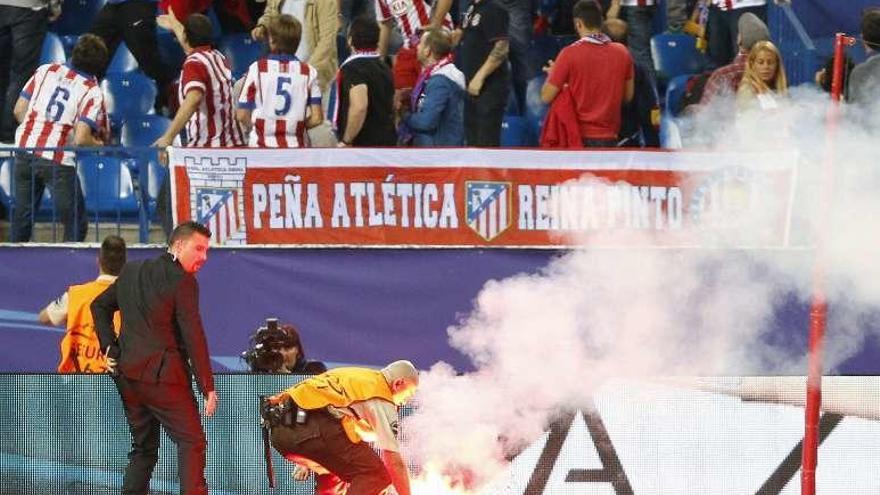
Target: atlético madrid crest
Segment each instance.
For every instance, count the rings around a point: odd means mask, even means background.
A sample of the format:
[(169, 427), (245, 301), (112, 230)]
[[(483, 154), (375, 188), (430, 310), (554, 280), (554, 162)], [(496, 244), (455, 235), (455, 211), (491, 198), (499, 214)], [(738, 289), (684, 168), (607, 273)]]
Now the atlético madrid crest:
[(229, 188), (198, 188), (196, 192), (197, 200), (197, 221), (211, 229), (214, 244), (225, 244), (241, 235), (244, 226), (240, 214), (236, 190)]
[(468, 226), (484, 239), (489, 242), (506, 230), (511, 225), (512, 184), (508, 182), (466, 181), (466, 216)]

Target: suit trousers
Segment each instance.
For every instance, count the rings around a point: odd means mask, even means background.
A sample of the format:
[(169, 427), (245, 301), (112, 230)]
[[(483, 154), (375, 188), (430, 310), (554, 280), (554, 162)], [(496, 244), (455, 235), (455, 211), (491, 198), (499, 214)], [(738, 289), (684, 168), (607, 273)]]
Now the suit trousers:
[(384, 465), (376, 453), (369, 445), (363, 442), (354, 444), (349, 440), (339, 420), (323, 410), (311, 411), (305, 424), (298, 424), (292, 427), (278, 426), (272, 428), (271, 441), (276, 450), (284, 457), (295, 461), (295, 457), (302, 457), (319, 464), (348, 484), (347, 495), (379, 495), (392, 483)]
[(121, 397), (132, 438), (132, 447), (128, 456), (129, 462), (124, 474), (122, 495), (146, 495), (149, 490), (149, 481), (158, 458), (160, 425), (176, 445), (178, 454), (178, 469), (182, 495), (208, 495), (207, 485), (204, 475), (206, 460), (206, 442), (196, 401), (190, 384), (174, 384), (149, 383), (116, 376), (114, 380)]

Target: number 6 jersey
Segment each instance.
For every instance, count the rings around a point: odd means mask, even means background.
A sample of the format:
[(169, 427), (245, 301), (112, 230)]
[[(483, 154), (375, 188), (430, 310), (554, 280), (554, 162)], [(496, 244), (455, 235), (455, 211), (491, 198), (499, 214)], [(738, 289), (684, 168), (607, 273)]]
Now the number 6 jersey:
[[(95, 77), (77, 70), (65, 64), (52, 63), (40, 66), (26, 84), (19, 96), (29, 101), (25, 117), (17, 129), (16, 142), (18, 147), (31, 147), (44, 148), (73, 146), (74, 128), (79, 121), (85, 123), (98, 135), (107, 135), (107, 118), (103, 95)], [(75, 166), (73, 151), (45, 150), (30, 152), (35, 155), (64, 165)]]

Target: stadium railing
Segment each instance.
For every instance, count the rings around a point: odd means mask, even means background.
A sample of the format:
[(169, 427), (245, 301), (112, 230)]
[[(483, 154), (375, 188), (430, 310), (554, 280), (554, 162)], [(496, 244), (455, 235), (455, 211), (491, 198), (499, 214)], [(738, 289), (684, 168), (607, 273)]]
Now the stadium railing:
[[(81, 190), (74, 194), (81, 194), (84, 201), (84, 211), (74, 208), (74, 224), (85, 214), (89, 227), (84, 242), (100, 242), (103, 235), (110, 233), (121, 235), (123, 230), (136, 229), (138, 242), (148, 243), (150, 239), (151, 217), (155, 215), (155, 206), (159, 187), (156, 183), (156, 164), (152, 164), (143, 157), (156, 149), (144, 146), (111, 146), (88, 148), (0, 148), (0, 203), (5, 211), (3, 218), (8, 226), (7, 233), (0, 241), (12, 241), (16, 222), (16, 212), (19, 207), (16, 196), (16, 154), (45, 150), (76, 151), (76, 171)], [(32, 240), (36, 239), (38, 230), (44, 232), (48, 226), (50, 233), (41, 235), (39, 240), (54, 242), (63, 242), (63, 225), (47, 187), (33, 203), (39, 206), (32, 209), (30, 218), (34, 228)]]
[(816, 46), (790, 4), (777, 4), (768, 1), (768, 22), (771, 32), (771, 38), (775, 40), (782, 55), (789, 86), (793, 86), (813, 81), (815, 72), (821, 67), (821, 61)]

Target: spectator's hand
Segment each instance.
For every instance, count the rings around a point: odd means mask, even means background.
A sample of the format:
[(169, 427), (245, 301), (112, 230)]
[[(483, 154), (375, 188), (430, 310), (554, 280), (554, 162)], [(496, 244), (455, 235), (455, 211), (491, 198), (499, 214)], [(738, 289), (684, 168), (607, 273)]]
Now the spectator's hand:
[(172, 144), (173, 138), (169, 138), (163, 135), (155, 141), (152, 145), (154, 147), (160, 148), (164, 149)]
[(107, 367), (109, 373), (114, 375), (118, 372), (117, 369), (118, 362), (117, 359), (106, 357), (105, 359), (105, 363)]
[(219, 400), (216, 391), (210, 391), (205, 398), (204, 413), (206, 417), (212, 417), (215, 413), (217, 409)]
[(822, 87), (825, 80), (826, 72), (825, 68), (822, 68), (814, 74), (814, 80), (817, 86)]
[(50, 10), (48, 18), (48, 23), (52, 23), (59, 19), (62, 13), (62, 8), (60, 3), (56, 6), (50, 6)]
[(479, 96), (482, 89), (484, 82), (483, 78), (475, 77), (468, 83), (467, 92), (472, 96)]
[(164, 136), (162, 136), (153, 143), (152, 146), (158, 148), (158, 155), (159, 163), (164, 166), (168, 167), (168, 154), (166, 148), (171, 145), (171, 139)]
[(266, 31), (265, 27), (261, 25), (258, 25), (252, 29), (250, 33), (252, 39), (256, 41), (260, 41), (264, 40), (265, 35)]
[(183, 27), (179, 21), (176, 17), (171, 7), (169, 7), (167, 14), (164, 14), (157, 17), (157, 24), (162, 28), (170, 30), (174, 32), (179, 27)]
[(542, 68), (543, 72), (548, 73), (548, 75), (551, 71), (554, 64), (554, 61), (555, 60), (551, 59), (547, 61), (546, 65)]
[(307, 468), (298, 464), (294, 468), (293, 472), (291, 474), (292, 478), (297, 481), (304, 481), (308, 479), (311, 473), (311, 471)]
[(451, 42), (452, 40), (452, 46), (455, 47), (459, 44), (463, 35), (463, 29), (459, 28), (452, 31)]
[(337, 144), (338, 149), (339, 148), (344, 148), (349, 146), (344, 142), (340, 140)]

